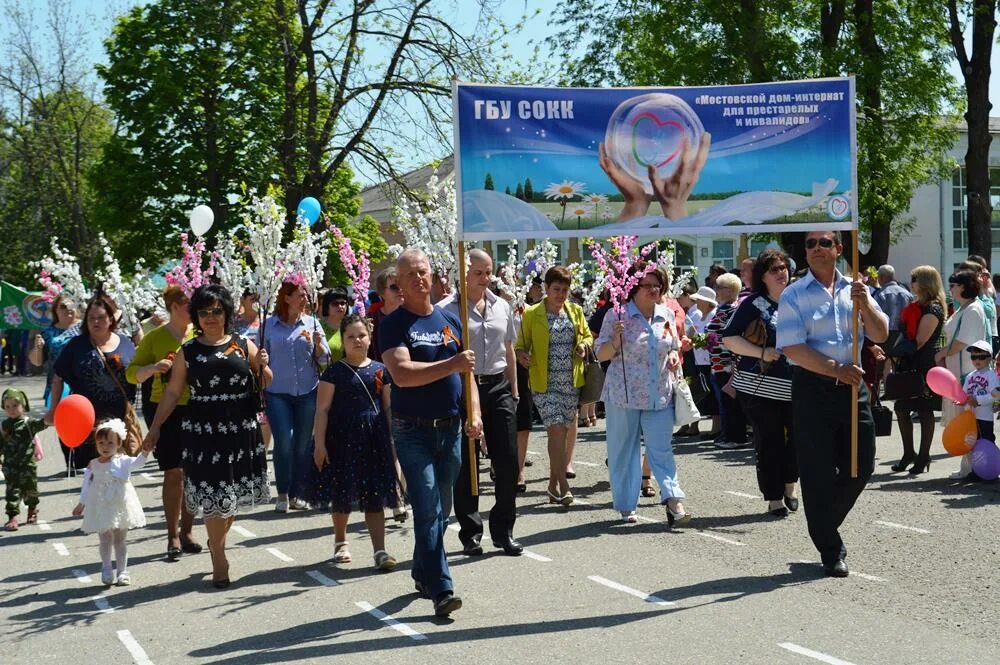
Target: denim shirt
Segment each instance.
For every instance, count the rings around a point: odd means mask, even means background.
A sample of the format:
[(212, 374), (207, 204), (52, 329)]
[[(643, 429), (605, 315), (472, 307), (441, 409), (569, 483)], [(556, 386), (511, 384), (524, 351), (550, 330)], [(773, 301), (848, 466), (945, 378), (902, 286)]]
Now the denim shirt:
[[(779, 350), (798, 344), (805, 344), (817, 352), (842, 364), (860, 364), (862, 345), (858, 343), (858, 357), (851, 359), (853, 302), (851, 296), (852, 282), (839, 271), (835, 271), (833, 295), (820, 283), (816, 280), (811, 270), (806, 275), (786, 288), (781, 295), (777, 316), (777, 346)], [(859, 340), (864, 339), (863, 321), (859, 326)], [(874, 310), (881, 313), (879, 305), (869, 296)], [(790, 359), (789, 364), (795, 365)]]
[[(313, 316), (303, 315), (290, 325), (285, 323), (276, 315), (272, 315), (267, 318), (265, 336), (263, 345), (269, 356), (269, 365), (273, 374), (273, 379), (266, 391), (270, 393), (297, 396), (310, 393), (317, 387), (319, 380), (318, 367), (330, 363), (330, 353), (325, 334), (319, 322)], [(314, 357), (313, 332), (318, 332), (322, 338), (322, 354)]]
[[(614, 355), (607, 369), (601, 400), (620, 408), (648, 410), (660, 410), (672, 405), (674, 373), (668, 368), (668, 353), (680, 349), (672, 310), (660, 303), (655, 306), (651, 322), (647, 320), (633, 303), (629, 302), (622, 314), (625, 325), (622, 351)], [(596, 344), (598, 348), (612, 339), (618, 318), (612, 311), (605, 316)]]

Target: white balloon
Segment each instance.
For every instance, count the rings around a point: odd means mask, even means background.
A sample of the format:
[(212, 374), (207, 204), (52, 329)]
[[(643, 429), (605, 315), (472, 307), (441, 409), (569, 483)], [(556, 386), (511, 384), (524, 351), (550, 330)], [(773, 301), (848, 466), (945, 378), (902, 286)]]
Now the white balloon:
[(206, 205), (197, 205), (191, 212), (189, 216), (191, 230), (197, 237), (201, 237), (209, 231), (213, 224), (214, 220), (214, 214), (211, 208)]

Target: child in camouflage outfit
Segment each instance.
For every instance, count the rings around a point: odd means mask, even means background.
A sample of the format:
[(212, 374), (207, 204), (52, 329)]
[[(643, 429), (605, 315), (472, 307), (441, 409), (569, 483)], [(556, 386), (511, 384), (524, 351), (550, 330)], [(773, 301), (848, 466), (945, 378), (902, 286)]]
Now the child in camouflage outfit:
[(20, 503), (22, 498), (28, 509), (27, 524), (37, 524), (39, 496), (37, 486), (37, 463), (42, 457), (42, 449), (34, 436), (46, 428), (47, 424), (41, 419), (27, 417), (26, 413), (30, 411), (26, 394), (20, 390), (11, 388), (4, 391), (0, 400), (3, 410), (7, 417), (0, 425), (0, 457), (6, 482), (6, 511), (9, 519), (4, 528), (8, 531), (16, 531), (19, 525), (17, 517), (20, 512)]

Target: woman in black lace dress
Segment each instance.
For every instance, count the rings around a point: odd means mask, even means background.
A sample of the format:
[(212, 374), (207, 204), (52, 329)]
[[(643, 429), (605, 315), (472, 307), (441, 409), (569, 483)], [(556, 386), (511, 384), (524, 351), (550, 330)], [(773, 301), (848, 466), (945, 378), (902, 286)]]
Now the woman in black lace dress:
[(271, 379), (266, 352), (247, 339), (231, 333), (234, 311), (232, 297), (223, 286), (209, 285), (197, 288), (190, 298), (191, 317), (197, 337), (183, 345), (173, 363), (170, 377), (147, 437), (155, 446), (163, 422), (171, 413), (185, 385), (190, 388), (191, 398), (181, 427), (188, 437), (182, 453), (185, 476), (185, 504), (191, 513), (203, 512), (213, 564), (213, 583), (216, 588), (229, 587), (229, 566), (225, 551), (226, 536), (241, 506), (252, 506), (270, 501), (265, 451), (259, 423), (259, 392), (255, 376), (261, 376), (265, 386)]

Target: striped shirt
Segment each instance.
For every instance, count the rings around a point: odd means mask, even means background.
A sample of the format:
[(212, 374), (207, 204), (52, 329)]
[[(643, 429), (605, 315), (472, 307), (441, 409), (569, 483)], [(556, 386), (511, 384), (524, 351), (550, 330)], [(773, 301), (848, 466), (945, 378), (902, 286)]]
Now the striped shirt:
[[(835, 271), (833, 295), (817, 280), (810, 269), (804, 277), (787, 287), (781, 295), (777, 318), (777, 346), (780, 350), (794, 345), (805, 344), (817, 352), (842, 364), (860, 365), (861, 344), (858, 345), (858, 355), (856, 359), (851, 359), (853, 302), (851, 296), (851, 281), (838, 271)], [(869, 303), (874, 310), (883, 316), (881, 308), (869, 295)], [(859, 328), (859, 338), (864, 335), (863, 324)]]
[[(791, 370), (784, 356), (771, 363), (764, 363), (760, 357), (748, 356), (738, 356), (733, 382), (734, 389), (743, 394), (782, 401), (791, 401)], [(730, 318), (726, 326), (721, 332), (721, 337), (744, 336), (751, 325), (758, 321), (762, 324), (766, 337), (762, 345), (758, 339), (753, 342), (757, 346), (776, 348), (776, 321), (778, 304), (763, 295), (751, 294), (742, 301)]]

